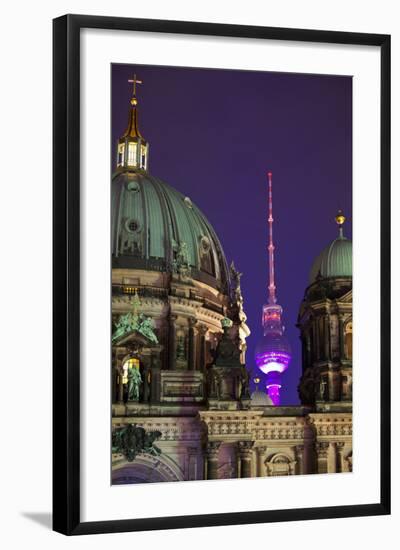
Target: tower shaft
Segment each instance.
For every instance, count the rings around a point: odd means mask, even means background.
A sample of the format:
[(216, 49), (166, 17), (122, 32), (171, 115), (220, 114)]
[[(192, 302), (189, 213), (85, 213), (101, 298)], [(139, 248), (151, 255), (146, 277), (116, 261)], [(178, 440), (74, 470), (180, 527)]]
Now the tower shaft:
[(274, 268), (274, 254), (273, 231), (273, 215), (272, 192), (272, 172), (268, 172), (268, 214), (269, 236), (268, 250), (269, 264), (269, 273), (268, 296), (268, 304), (275, 304), (277, 300), (276, 299), (276, 290)]
[(266, 377), (265, 379), (267, 392), (274, 405), (280, 405), (281, 374), (288, 368), (290, 362), (291, 356), (290, 346), (284, 333), (284, 327), (282, 323), (282, 308), (277, 302), (274, 265), (274, 252), (275, 248), (273, 238), (273, 215), (272, 192), (272, 172), (268, 172), (268, 244), (267, 248), (268, 252), (268, 302), (264, 304), (262, 314), (263, 337), (256, 349), (255, 357), (257, 366)]

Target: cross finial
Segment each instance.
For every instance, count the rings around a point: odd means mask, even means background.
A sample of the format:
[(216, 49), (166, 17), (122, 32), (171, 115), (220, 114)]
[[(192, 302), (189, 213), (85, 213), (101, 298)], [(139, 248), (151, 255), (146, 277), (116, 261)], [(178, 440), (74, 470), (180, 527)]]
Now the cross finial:
[(128, 82), (133, 84), (133, 97), (136, 97), (136, 85), (139, 84), (143, 84), (143, 81), (137, 79), (136, 74), (134, 74), (133, 79), (129, 79)]

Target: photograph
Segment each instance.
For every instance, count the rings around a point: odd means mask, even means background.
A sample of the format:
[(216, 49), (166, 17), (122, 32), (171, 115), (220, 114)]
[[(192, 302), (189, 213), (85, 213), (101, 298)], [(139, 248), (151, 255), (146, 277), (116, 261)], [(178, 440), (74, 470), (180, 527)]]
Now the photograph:
[(111, 213), (110, 255), (112, 268), (110, 298), (112, 320), (110, 369), (111, 485), (118, 485), (180, 481), (199, 481), (318, 474), (350, 475), (353, 471), (352, 448), (352, 340), (353, 336), (352, 287), (352, 150), (353, 76), (111, 63), (111, 123)]

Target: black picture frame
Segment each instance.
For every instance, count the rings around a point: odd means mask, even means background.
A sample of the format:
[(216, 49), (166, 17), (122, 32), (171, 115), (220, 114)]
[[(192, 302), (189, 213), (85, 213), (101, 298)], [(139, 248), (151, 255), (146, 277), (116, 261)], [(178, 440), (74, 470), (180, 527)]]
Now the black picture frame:
[[(54, 94), (53, 117), (54, 144), (53, 163), (53, 274), (54, 278), (53, 301), (53, 530), (67, 535), (71, 535), (211, 526), (380, 515), (390, 514), (390, 36), (386, 35), (190, 22), (76, 15), (66, 15), (53, 20), (53, 90)], [(89, 522), (82, 523), (80, 517), (80, 243), (80, 31), (85, 28), (110, 29), (137, 32), (150, 32), (282, 40), (369, 46), (379, 46), (381, 53), (381, 133), (380, 139), (381, 179), (381, 367), (380, 371), (381, 427), (380, 455), (381, 471), (381, 494), (379, 502), (368, 504), (266, 511), (261, 510), (245, 512)]]

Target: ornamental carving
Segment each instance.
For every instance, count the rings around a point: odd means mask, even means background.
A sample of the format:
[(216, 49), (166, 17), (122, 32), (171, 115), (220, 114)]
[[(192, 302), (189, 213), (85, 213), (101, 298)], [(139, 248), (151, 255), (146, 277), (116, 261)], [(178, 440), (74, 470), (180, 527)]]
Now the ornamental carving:
[[(137, 423), (135, 425), (142, 428), (147, 432), (152, 432), (156, 431), (160, 433), (159, 441), (194, 441), (199, 442), (202, 440), (203, 432), (201, 426), (194, 422), (182, 422), (181, 419), (179, 423), (173, 422), (160, 421), (158, 418), (157, 421), (152, 422), (152, 421)], [(114, 424), (114, 428), (118, 429), (126, 426), (126, 424), (123, 423), (119, 424)]]
[(325, 417), (323, 418), (310, 418), (309, 422), (313, 427), (317, 436), (352, 436), (352, 424), (351, 417), (340, 418), (334, 417)]
[(275, 453), (269, 460), (264, 463), (267, 469), (268, 476), (281, 476), (294, 475), (295, 473), (297, 461), (292, 459), (288, 456), (284, 454), (280, 453)]
[(131, 332), (136, 331), (155, 344), (158, 344), (158, 339), (154, 331), (154, 323), (152, 319), (142, 314), (138, 314), (134, 311), (121, 315), (115, 324), (115, 328), (112, 337), (113, 343)]
[(138, 454), (147, 453), (156, 456), (161, 454), (161, 450), (153, 442), (161, 437), (161, 432), (157, 431), (147, 432), (141, 427), (139, 427), (134, 424), (129, 424), (128, 426), (121, 428), (115, 429), (112, 435), (112, 453), (122, 453), (128, 461), (132, 462)]
[(221, 422), (215, 421), (207, 422), (208, 428), (208, 434), (211, 436), (221, 436), (227, 438), (238, 435), (245, 434), (251, 435), (252, 439), (257, 440), (281, 440), (304, 439), (305, 434), (303, 425), (280, 425), (268, 423), (266, 427), (250, 422), (245, 423), (233, 420), (221, 419)]
[(252, 450), (254, 445), (254, 441), (239, 441), (238, 444), (238, 449), (239, 453), (242, 458), (247, 458), (247, 459), (251, 458)]
[(218, 455), (221, 444), (221, 442), (217, 441), (211, 441), (207, 442), (206, 450), (206, 454), (209, 458), (217, 460)]

